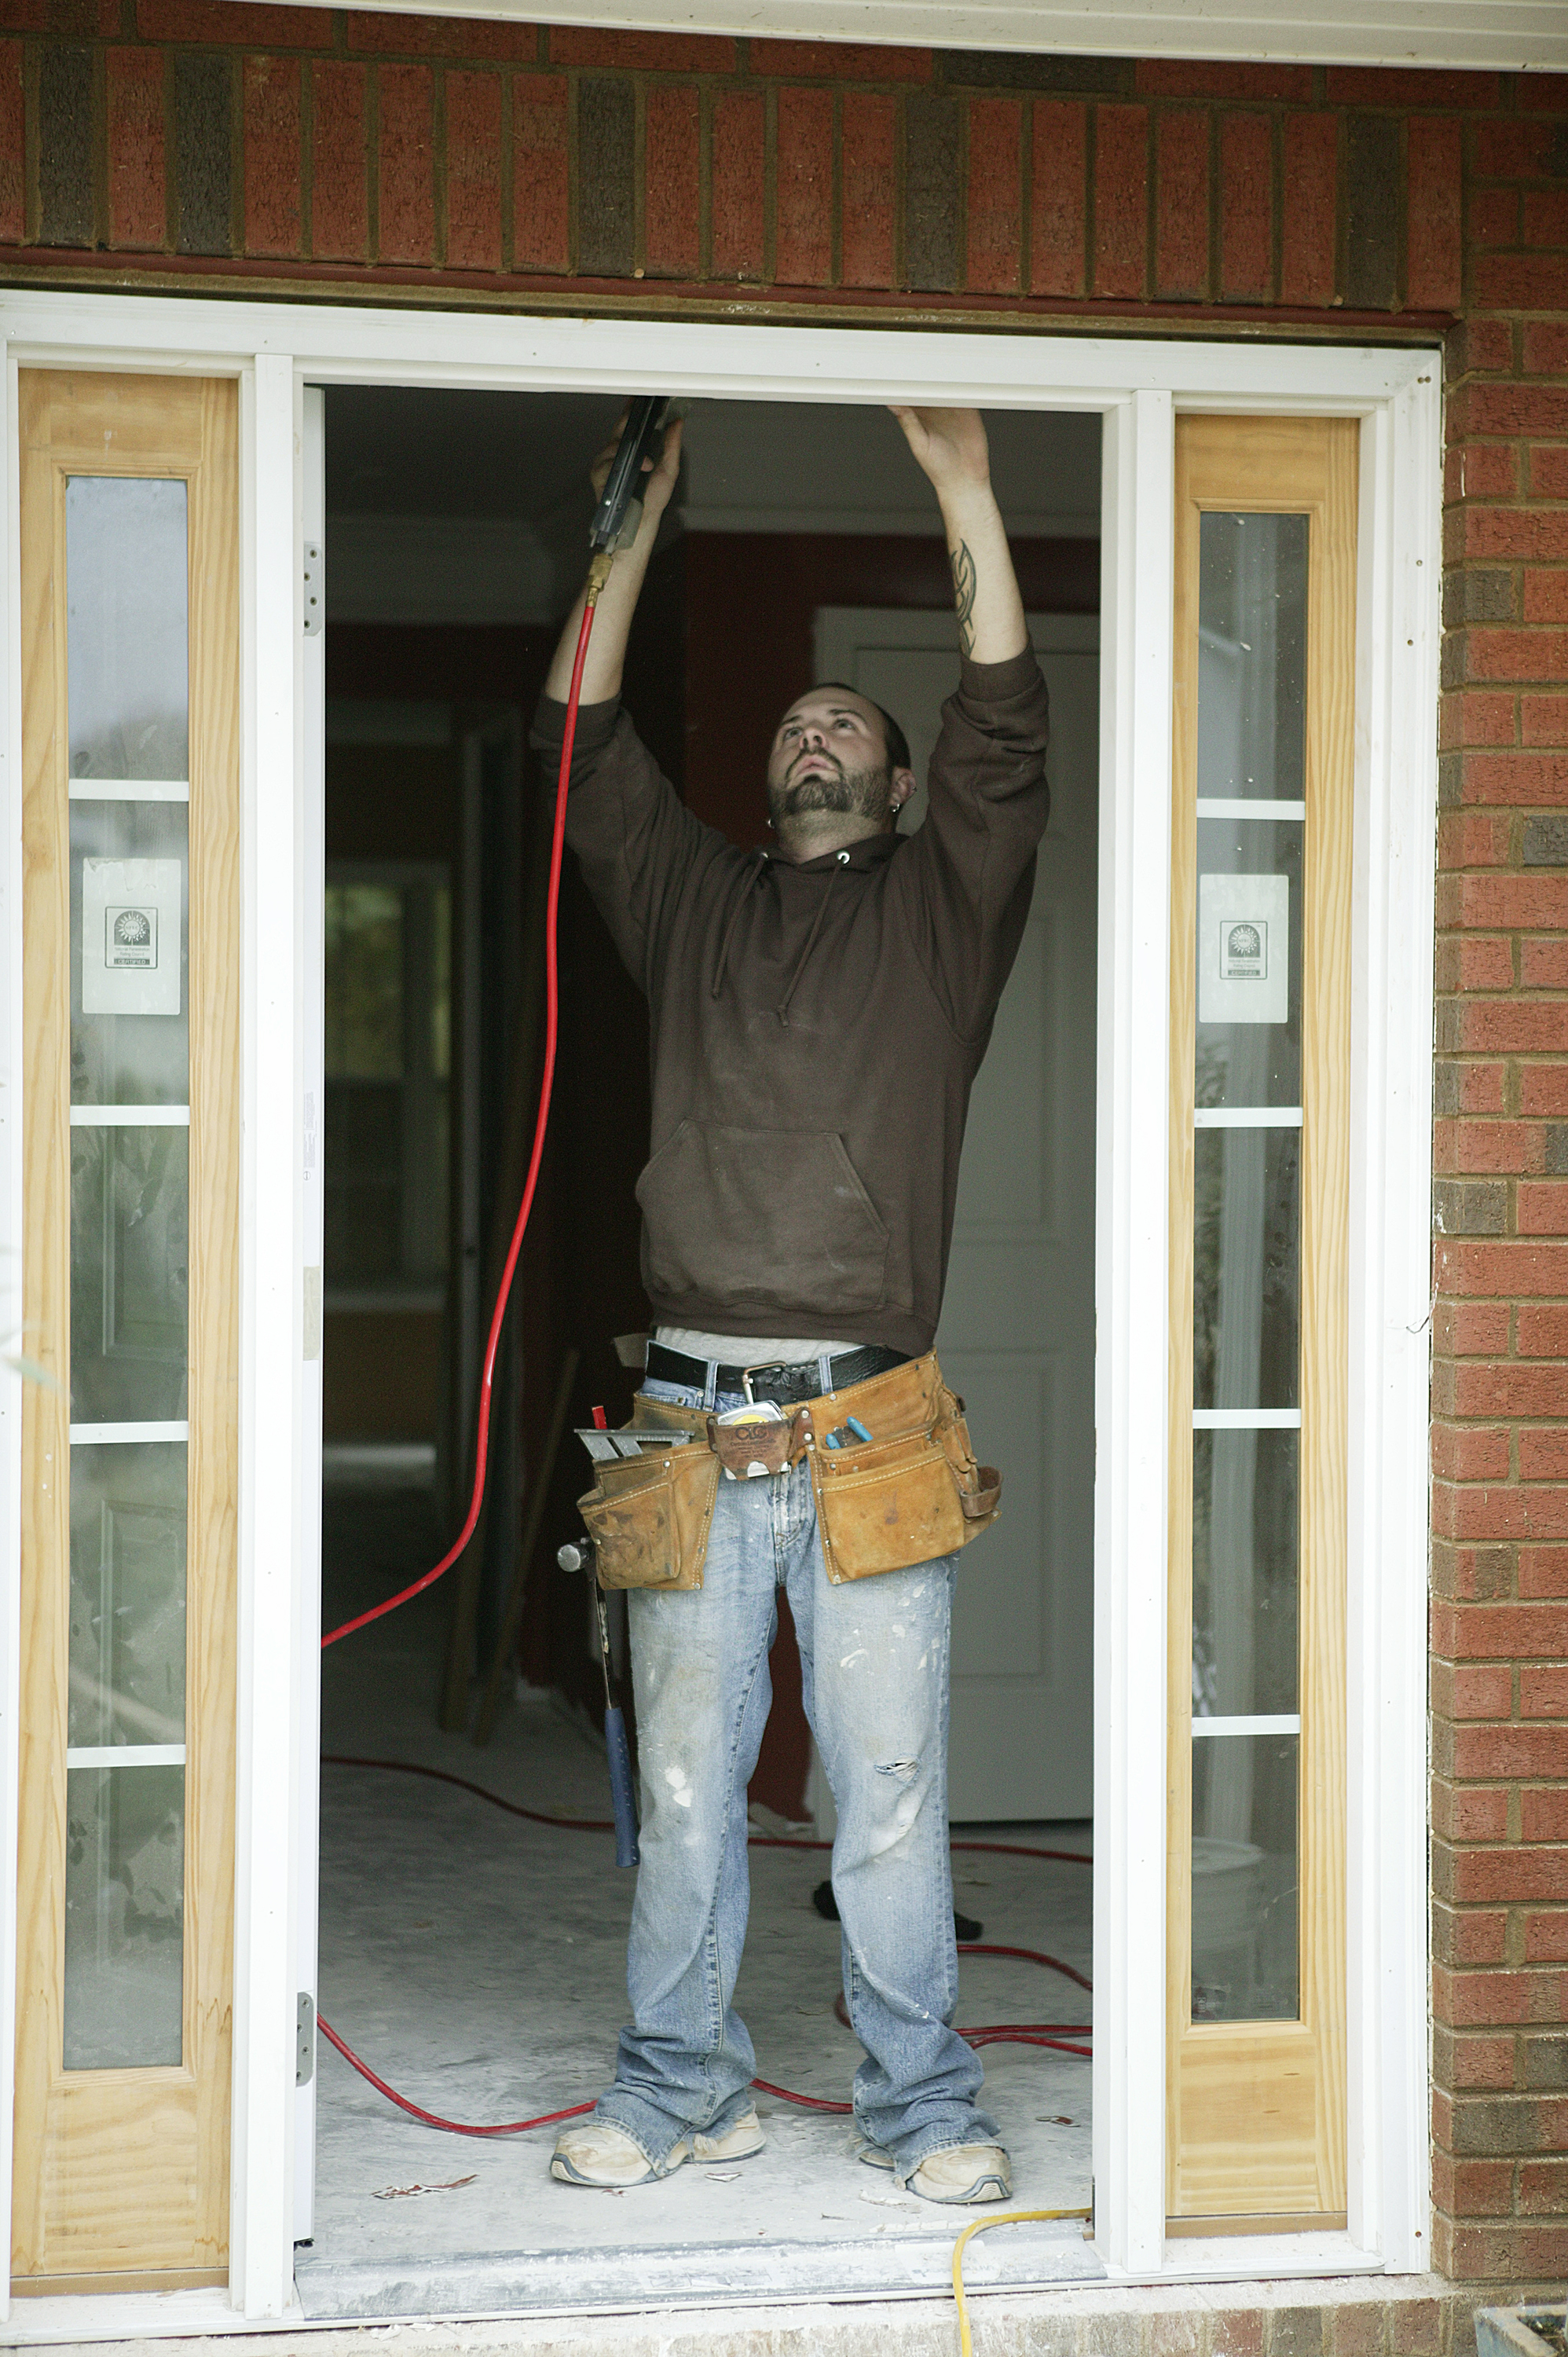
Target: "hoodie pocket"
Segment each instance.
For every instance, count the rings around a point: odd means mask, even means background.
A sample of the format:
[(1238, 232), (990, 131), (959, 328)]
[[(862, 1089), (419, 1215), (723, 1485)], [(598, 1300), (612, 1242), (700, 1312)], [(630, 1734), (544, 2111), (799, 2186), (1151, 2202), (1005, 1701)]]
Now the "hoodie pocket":
[(636, 1189), (645, 1220), (645, 1275), (654, 1297), (780, 1304), (832, 1332), (834, 1311), (875, 1309), (886, 1297), (889, 1235), (836, 1132), (786, 1132), (705, 1125), (685, 1120), (647, 1164)]

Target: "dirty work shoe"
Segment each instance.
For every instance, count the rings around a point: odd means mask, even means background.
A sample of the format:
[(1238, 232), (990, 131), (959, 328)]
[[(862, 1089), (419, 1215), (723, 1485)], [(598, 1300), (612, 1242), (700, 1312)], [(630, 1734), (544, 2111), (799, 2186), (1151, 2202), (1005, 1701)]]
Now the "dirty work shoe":
[(766, 2140), (754, 2107), (750, 2108), (728, 2129), (715, 2137), (701, 2132), (682, 2139), (670, 2151), (663, 2172), (657, 2172), (630, 2136), (609, 2122), (592, 2121), (563, 2130), (551, 2162), (551, 2176), (560, 2182), (618, 2190), (655, 2180), (693, 2157), (703, 2161), (744, 2159), (762, 2150)]
[(929, 2201), (958, 2204), (972, 2204), (1000, 2201), (1012, 2194), (1010, 2158), (1002, 2146), (967, 2144), (927, 2155), (908, 2181), (908, 2189)]
[[(955, 2204), (973, 2204), (1006, 2199), (1013, 2190), (1009, 2158), (1004, 2147), (993, 2144), (970, 2144), (946, 2148), (925, 2157), (907, 2181), (908, 2189), (929, 2201)], [(891, 2171), (895, 2166), (893, 2154), (863, 2139), (857, 2142), (857, 2157), (865, 2164)]]
[(749, 2108), (727, 2130), (716, 2136), (703, 2133), (696, 2133), (692, 2139), (693, 2157), (702, 2161), (728, 2161), (744, 2159), (754, 2156), (764, 2148), (766, 2138), (754, 2106)]
[[(551, 2176), (558, 2181), (596, 2188), (618, 2190), (654, 2180), (659, 2174), (631, 2137), (613, 2124), (593, 2120), (564, 2129), (559, 2136), (551, 2163)], [(678, 2142), (668, 2157), (665, 2174), (680, 2166), (693, 2152), (690, 2137)]]

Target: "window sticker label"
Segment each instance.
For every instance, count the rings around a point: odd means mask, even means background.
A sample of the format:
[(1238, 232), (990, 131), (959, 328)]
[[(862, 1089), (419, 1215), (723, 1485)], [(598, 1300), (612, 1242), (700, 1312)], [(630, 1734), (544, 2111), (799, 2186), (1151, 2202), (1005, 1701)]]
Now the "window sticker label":
[(1240, 875), (1219, 873), (1200, 875), (1198, 899), (1198, 1021), (1218, 1024), (1280, 1024), (1288, 1020), (1288, 878), (1282, 875)]
[(86, 859), (82, 865), (81, 1003), (83, 1014), (179, 1014), (180, 1008), (181, 863), (177, 859)]

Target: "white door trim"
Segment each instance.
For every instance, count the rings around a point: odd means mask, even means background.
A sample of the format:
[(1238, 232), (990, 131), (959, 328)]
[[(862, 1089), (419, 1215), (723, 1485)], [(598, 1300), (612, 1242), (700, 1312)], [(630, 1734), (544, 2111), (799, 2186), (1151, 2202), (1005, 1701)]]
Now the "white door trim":
[[(321, 1508), (324, 1171), (325, 630), (306, 633), (303, 614), (298, 630), (300, 886), (296, 960), (302, 1123), (301, 1186), (302, 1311), (297, 1660), (297, 1789), (295, 1796), (295, 1997), (309, 1996), (310, 2074), (295, 2094), (294, 2239), (310, 2240), (314, 2216), (319, 1839)], [(300, 494), (303, 540), (320, 548), (325, 543), (325, 397), (318, 388), (302, 387), (300, 401)], [(317, 566), (317, 592), (324, 598), (324, 578)]]
[[(1062, 0), (1038, 8), (1023, 0), (968, 0), (968, 5), (934, 5), (929, 0), (688, 0), (678, 8), (661, 0), (556, 0), (552, 20), (560, 24), (835, 41), (1144, 58), (1187, 58), (1536, 71), (1568, 66), (1568, 40), (1552, 0), (1381, 0), (1351, 13), (1327, 0), (1294, 0), (1283, 9), (1240, 0), (1223, 6), (1194, 6), (1191, 0)], [(353, 7), (424, 8), (443, 16), (531, 19), (528, 0), (346, 0)]]
[(1174, 518), (1174, 406), (1168, 391), (1141, 390), (1105, 414), (1102, 467), (1101, 747), (1097, 1120), (1095, 1910), (1096, 2057), (1092, 2104), (1097, 2244), (1107, 2260), (1132, 2271), (1160, 2267), (1165, 2255), (1166, 1662), (1168, 1121)]
[[(501, 389), (678, 388), (693, 395), (879, 403), (888, 399), (1100, 411), (1105, 419), (1097, 1274), (1097, 2244), (1113, 2276), (1248, 2275), (1425, 2266), (1424, 1501), (1441, 361), (1411, 346), (1377, 350), (532, 317), (19, 292), (0, 299), (0, 330), (22, 363), (237, 373), (243, 386), (246, 655), (243, 1306), (240, 1813), (235, 1970), (234, 2322), (285, 2315), (292, 2298), (298, 1781), (274, 1773), (279, 1740), (303, 1738), (298, 1665), (309, 1609), (300, 1534), (306, 1477), (302, 1370), (306, 1017), (299, 913), (306, 853), (299, 548), (303, 534), (302, 389), (360, 381)], [(1359, 414), (1364, 429), (1357, 843), (1356, 1310), (1351, 1525), (1351, 2233), (1294, 2248), (1293, 2238), (1167, 2247), (1163, 2237), (1166, 1111), (1173, 419), (1178, 407)], [(0, 1406), (0, 1851), (15, 1838), (17, 1467), (13, 1383)], [(7, 408), (7, 594), (0, 896), (19, 877), (14, 389)], [(15, 1870), (0, 1857), (0, 2074), (9, 2074), (15, 1998)], [(21, 1053), (12, 965), (0, 969), (0, 1017), (13, 1075)], [(0, 1093), (0, 1204), (17, 1179)], [(132, 2330), (137, 2311), (104, 2298), (103, 2337)]]
[(1440, 613), (1442, 433), (1436, 356), (1399, 397), (1367, 415), (1361, 436), (1353, 926), (1348, 1581), (1348, 1928), (1350, 2125), (1348, 2225), (1354, 2239), (1380, 2249), (1391, 2271), (1431, 2266), (1428, 2104), (1427, 1670), (1426, 1639), (1434, 899)]
[(240, 1556), (231, 2291), (233, 2306), (253, 2319), (281, 2315), (292, 2300), (297, 1782), (299, 1779), (303, 1335), (303, 1106), (299, 960), (304, 718), (296, 692), (303, 536), (302, 385), (288, 356), (266, 353), (242, 377), (242, 626), (245, 634), (242, 892), (243, 927)]

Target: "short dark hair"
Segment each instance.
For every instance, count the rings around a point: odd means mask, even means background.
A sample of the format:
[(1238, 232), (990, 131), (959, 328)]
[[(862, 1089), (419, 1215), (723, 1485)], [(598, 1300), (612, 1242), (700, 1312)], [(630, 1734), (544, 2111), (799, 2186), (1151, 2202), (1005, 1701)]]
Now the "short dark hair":
[(883, 725), (886, 749), (890, 769), (912, 769), (910, 749), (906, 735), (899, 724), (886, 710), (859, 690), (842, 681), (823, 681), (816, 683), (815, 693), (824, 689), (834, 689), (861, 697), (878, 714)]

